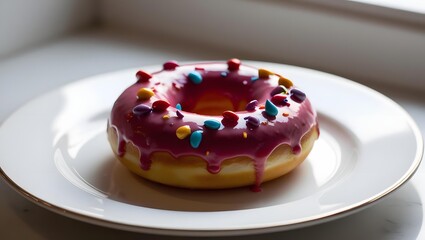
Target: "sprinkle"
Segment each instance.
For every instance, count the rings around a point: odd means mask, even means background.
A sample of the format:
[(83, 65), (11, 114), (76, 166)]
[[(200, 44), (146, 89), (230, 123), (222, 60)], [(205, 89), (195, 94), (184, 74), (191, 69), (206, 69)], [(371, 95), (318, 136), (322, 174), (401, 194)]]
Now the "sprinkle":
[(253, 76), (252, 78), (251, 76), (251, 81), (254, 82), (258, 80), (260, 78), (257, 76)]
[(247, 132), (243, 132), (243, 138), (247, 139)]
[(222, 118), (221, 122), (225, 127), (235, 127), (237, 125), (239, 117), (237, 114), (231, 111), (225, 111), (222, 113), (223, 119)]
[(136, 73), (136, 77), (138, 81), (138, 83), (144, 82), (148, 82), (151, 77), (152, 79), (152, 75), (142, 70), (140, 70)]
[(175, 107), (176, 109), (181, 110), (182, 110), (182, 107), (180, 103), (177, 103)]
[(137, 96), (139, 100), (147, 100), (151, 98), (153, 95), (154, 97), (154, 93), (151, 89), (147, 88), (140, 88), (137, 93)]
[(281, 106), (286, 105), (288, 100), (287, 101), (287, 97), (286, 95), (278, 94), (276, 95), (275, 95), (271, 98), (271, 102), (276, 105), (279, 106)]
[(222, 113), (223, 119), (224, 119), (231, 122), (237, 122), (239, 118), (239, 116), (235, 113), (232, 111), (225, 111)]
[(291, 81), (288, 79), (284, 77), (280, 76), (279, 80), (278, 81), (279, 85), (282, 85), (287, 88), (291, 88), (293, 85), (292, 81)]
[(201, 74), (199, 72), (195, 71), (191, 71), (188, 75), (188, 78), (195, 84), (200, 84), (202, 81), (203, 80)]
[(162, 119), (163, 118), (165, 120), (169, 119), (171, 117), (168, 115), (163, 115)]
[(263, 121), (262, 123), (261, 121), (261, 125), (267, 125), (269, 123), (267, 121)]
[(233, 58), (234, 59), (229, 59), (227, 62), (228, 66), (228, 70), (232, 71), (239, 70), (241, 62), (239, 59)]
[(255, 111), (256, 106), (258, 105), (258, 101), (257, 100), (253, 100), (251, 101), (246, 105), (245, 110), (248, 111)]
[(182, 139), (183, 139), (190, 135), (191, 134), (191, 130), (189, 125), (183, 125), (185, 126), (180, 126), (182, 127), (177, 128), (176, 133), (177, 138)]
[(257, 128), (260, 124), (260, 120), (258, 118), (250, 116), (244, 118), (246, 121), (246, 125), (251, 128)]
[(289, 113), (284, 112), (283, 114), (282, 112), (282, 116), (287, 117), (289, 116)]
[(205, 154), (207, 157), (210, 153), (210, 151), (206, 151)]
[(283, 85), (279, 85), (270, 92), (270, 95), (273, 96), (277, 94), (286, 94), (288, 91), (287, 90)]
[(190, 143), (193, 148), (198, 148), (202, 140), (202, 131), (198, 130), (193, 132), (192, 132), (190, 136)]
[(178, 109), (176, 112), (177, 117), (181, 119), (185, 117), (184, 116)]
[(254, 82), (258, 80), (258, 76), (255, 76), (251, 77), (251, 82)]
[(171, 60), (166, 62), (163, 65), (163, 69), (166, 70), (175, 70), (175, 68), (176, 68), (180, 65), (176, 62), (178, 61)]
[(204, 121), (204, 126), (209, 129), (216, 130), (218, 130), (220, 128), (221, 124), (219, 121), (215, 120), (208, 120)]
[(163, 100), (158, 100), (154, 102), (153, 102), (152, 106), (152, 110), (156, 112), (162, 112), (166, 110), (170, 105), (167, 101)]
[(290, 96), (292, 100), (298, 103), (302, 103), (305, 99), (306, 98), (306, 94), (301, 91), (297, 89), (292, 89), (291, 92), (291, 96)]
[(258, 74), (260, 79), (264, 79), (269, 78), (270, 75), (274, 75), (274, 73), (268, 70), (260, 68), (258, 71)]
[(260, 104), (259, 107), (259, 109), (265, 109), (265, 105), (264, 104)]
[(266, 101), (265, 107), (265, 111), (268, 115), (272, 116), (276, 116), (278, 113), (278, 109), (271, 101), (267, 100)]
[(222, 72), (220, 73), (221, 77), (227, 77), (228, 73), (226, 72)]
[(135, 106), (132, 111), (133, 111), (134, 114), (139, 116), (144, 115), (145, 115), (149, 114), (152, 110), (152, 108), (148, 106), (143, 104), (138, 104), (140, 105)]
[(202, 67), (201, 67), (195, 67), (195, 70), (199, 70), (202, 71), (206, 69)]

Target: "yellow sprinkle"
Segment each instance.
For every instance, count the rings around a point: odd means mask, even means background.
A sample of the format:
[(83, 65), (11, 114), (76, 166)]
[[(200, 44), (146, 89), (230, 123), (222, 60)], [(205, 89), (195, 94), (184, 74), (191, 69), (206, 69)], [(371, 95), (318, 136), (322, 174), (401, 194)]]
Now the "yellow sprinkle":
[(151, 98), (153, 95), (154, 97), (154, 93), (151, 89), (147, 88), (140, 88), (137, 93), (137, 96), (139, 100), (147, 100)]
[(280, 76), (279, 80), (278, 81), (279, 85), (283, 85), (285, 87), (289, 89), (289, 88), (293, 86), (292, 80), (291, 82), (289, 79), (288, 79), (284, 77)]
[(208, 156), (210, 153), (210, 151), (206, 151), (205, 155)]
[(260, 68), (258, 71), (259, 78), (263, 78), (261, 79), (267, 78), (271, 75), (274, 75), (274, 73), (268, 70)]
[(247, 132), (243, 132), (243, 136), (246, 140), (247, 136)]
[(191, 133), (191, 131), (190, 126), (186, 125), (179, 127), (176, 131), (176, 135), (179, 139), (183, 139), (190, 135)]
[(170, 116), (168, 115), (164, 115), (162, 118), (166, 120), (170, 118)]

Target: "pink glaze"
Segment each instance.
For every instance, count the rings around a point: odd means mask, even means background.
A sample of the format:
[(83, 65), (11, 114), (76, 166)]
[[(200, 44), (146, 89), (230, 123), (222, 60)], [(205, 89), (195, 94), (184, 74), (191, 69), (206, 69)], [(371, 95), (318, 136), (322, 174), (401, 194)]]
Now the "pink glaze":
[[(197, 156), (205, 160), (207, 169), (212, 175), (220, 172), (221, 163), (227, 159), (235, 157), (246, 156), (253, 159), (256, 175), (256, 181), (253, 189), (260, 190), (259, 186), (262, 181), (265, 162), (274, 149), (283, 144), (291, 146), (295, 155), (301, 151), (300, 140), (313, 126), (317, 127), (316, 114), (307, 98), (301, 102), (295, 101), (290, 97), (286, 98), (288, 104), (276, 105), (279, 113), (275, 116), (270, 116), (261, 105), (265, 105), (265, 100), (273, 98), (270, 93), (278, 86), (278, 75), (271, 75), (267, 78), (257, 79), (259, 70), (242, 64), (236, 69), (234, 60), (229, 70), (228, 63), (204, 63), (185, 65), (179, 65), (174, 61), (173, 66), (151, 74), (152, 78), (147, 81), (138, 81), (124, 91), (114, 104), (109, 122), (110, 126), (117, 130), (119, 141), (117, 152), (121, 156), (125, 154), (125, 143), (130, 141), (139, 149), (140, 157), (140, 165), (142, 169), (149, 170), (151, 162), (150, 155), (156, 152), (167, 152), (176, 158), (189, 155)], [(205, 94), (216, 96), (220, 99), (227, 99), (232, 103), (233, 109), (221, 109), (224, 111), (229, 110), (235, 112), (239, 117), (231, 124), (223, 124), (223, 115), (204, 115), (191, 112)], [(189, 136), (183, 139), (176, 138), (176, 129), (184, 125), (189, 125), (192, 133), (197, 130), (202, 130), (202, 140), (197, 148), (192, 147)], [(152, 107), (153, 103), (159, 100), (169, 102), (171, 106), (160, 112), (154, 111), (141, 115), (133, 114), (133, 107), (142, 104)], [(138, 100), (137, 91), (141, 88), (150, 88), (155, 92), (154, 96), (147, 100)], [(187, 76), (191, 71), (197, 71), (202, 77), (202, 82), (198, 84), (193, 83)], [(204, 126), (205, 120), (215, 120), (222, 123), (218, 130), (211, 129)], [(247, 126), (246, 118), (251, 116), (259, 119), (261, 124), (257, 127)], [(258, 100), (259, 105), (252, 111), (245, 111), (245, 105), (253, 100)], [(178, 112), (175, 104), (181, 104), (182, 110)], [(292, 87), (287, 93), (289, 97)], [(171, 64), (163, 64), (169, 67)]]

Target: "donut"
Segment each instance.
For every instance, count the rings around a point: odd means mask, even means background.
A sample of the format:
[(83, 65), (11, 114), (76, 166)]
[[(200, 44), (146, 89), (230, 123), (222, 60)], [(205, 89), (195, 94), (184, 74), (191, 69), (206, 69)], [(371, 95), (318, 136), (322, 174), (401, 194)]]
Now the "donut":
[(243, 64), (237, 58), (221, 62), (201, 62), (181, 65), (174, 61), (164, 62), (162, 70), (151, 73), (141, 70), (136, 73), (137, 80), (121, 94), (113, 105), (107, 128), (108, 140), (117, 159), (131, 171), (149, 180), (171, 186), (194, 189), (221, 189), (245, 186), (252, 186), (253, 191), (260, 191), (262, 183), (279, 177), (292, 171), (307, 157), (319, 135), (317, 115), (305, 93), (295, 86), (292, 81), (277, 73)]

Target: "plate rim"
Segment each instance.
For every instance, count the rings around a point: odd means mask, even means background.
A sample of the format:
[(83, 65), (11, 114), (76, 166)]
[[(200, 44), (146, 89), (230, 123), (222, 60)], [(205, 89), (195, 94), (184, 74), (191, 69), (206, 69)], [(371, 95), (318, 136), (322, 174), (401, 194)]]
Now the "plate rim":
[[(385, 95), (367, 86), (339, 76), (321, 71), (302, 67), (278, 63), (253, 61), (245, 60), (250, 65), (272, 65), (297, 69), (301, 71), (309, 71), (315, 74), (327, 75), (330, 81), (338, 81), (339, 84), (349, 85), (353, 85), (379, 97), (403, 113), (403, 118), (408, 124), (414, 136), (417, 147), (415, 155), (408, 170), (395, 182), (391, 186), (376, 194), (368, 198), (345, 207), (328, 212), (314, 215), (301, 219), (297, 219), (290, 223), (282, 224), (276, 222), (267, 226), (257, 226), (254, 228), (248, 226), (230, 229), (208, 230), (177, 229), (169, 228), (142, 226), (119, 222), (115, 222), (68, 210), (64, 208), (48, 202), (34, 195), (23, 188), (13, 181), (0, 166), (0, 175), (11, 188), (27, 199), (34, 203), (51, 211), (67, 217), (89, 223), (112, 228), (131, 231), (164, 235), (185, 236), (229, 236), (255, 234), (277, 231), (287, 230), (304, 227), (337, 219), (361, 210), (383, 199), (403, 185), (414, 175), (422, 161), (424, 150), (423, 138), (420, 130), (414, 120), (406, 110), (393, 100)], [(60, 86), (50, 90), (35, 97), (31, 100), (39, 99), (62, 89), (88, 81), (94, 81), (103, 75), (118, 74), (121, 72), (125, 72), (138, 68), (128, 68), (95, 75), (80, 79)], [(29, 100), (16, 109), (0, 123), (0, 129), (4, 126), (6, 122), (22, 108), (27, 105)], [(149, 69), (156, 69), (161, 65), (155, 65), (143, 66), (140, 68)], [(183, 63), (194, 63), (192, 61)]]

